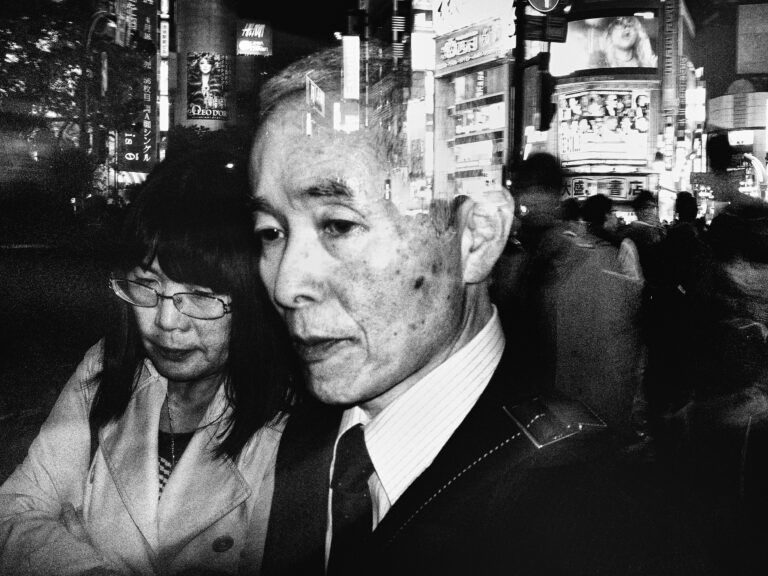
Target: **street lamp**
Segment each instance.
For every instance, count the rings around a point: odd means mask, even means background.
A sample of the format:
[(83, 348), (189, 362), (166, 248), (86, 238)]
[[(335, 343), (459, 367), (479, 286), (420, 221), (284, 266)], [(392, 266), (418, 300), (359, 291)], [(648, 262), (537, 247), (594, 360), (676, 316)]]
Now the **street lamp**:
[(80, 123), (80, 147), (87, 152), (90, 146), (90, 140), (88, 130), (89, 108), (89, 92), (88, 88), (91, 57), (90, 51), (92, 38), (96, 30), (96, 26), (103, 20), (107, 21), (105, 30), (102, 34), (107, 31), (116, 31), (117, 27), (114, 14), (105, 10), (98, 10), (92, 15), (86, 36), (82, 85), (83, 85), (82, 111)]

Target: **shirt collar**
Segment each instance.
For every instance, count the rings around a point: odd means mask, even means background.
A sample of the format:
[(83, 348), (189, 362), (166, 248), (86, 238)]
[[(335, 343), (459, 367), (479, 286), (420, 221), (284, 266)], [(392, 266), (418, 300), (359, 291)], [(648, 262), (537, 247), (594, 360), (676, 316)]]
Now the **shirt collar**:
[(391, 503), (395, 502), (415, 479), (428, 467), (474, 405), (489, 382), (501, 358), (505, 341), (497, 311), (494, 306), (492, 318), (475, 337), (396, 399), (372, 420), (357, 405), (344, 411), (338, 436), (356, 424), (363, 424), (366, 444), (377, 475)]

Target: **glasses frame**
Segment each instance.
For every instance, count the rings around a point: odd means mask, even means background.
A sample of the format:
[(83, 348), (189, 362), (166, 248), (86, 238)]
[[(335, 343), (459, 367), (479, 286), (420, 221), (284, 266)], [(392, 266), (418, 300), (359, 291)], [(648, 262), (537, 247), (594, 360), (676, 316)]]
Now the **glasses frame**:
[[(212, 294), (203, 294), (195, 292), (179, 292), (169, 295), (162, 294), (155, 289), (140, 282), (126, 278), (118, 277), (111, 275), (108, 282), (109, 288), (114, 292), (117, 297), (133, 306), (143, 308), (155, 308), (160, 302), (160, 300), (171, 300), (178, 312), (190, 318), (198, 320), (217, 320), (231, 313), (231, 304), (226, 302), (221, 298)], [(218, 300), (223, 306), (223, 313), (218, 316), (201, 318), (203, 317), (194, 316), (181, 310), (177, 301), (177, 297), (185, 295), (196, 296), (200, 296), (214, 300)], [(152, 305), (146, 305), (138, 304), (126, 298), (117, 287), (115, 283), (119, 281), (129, 282), (150, 290), (156, 294), (156, 302)]]

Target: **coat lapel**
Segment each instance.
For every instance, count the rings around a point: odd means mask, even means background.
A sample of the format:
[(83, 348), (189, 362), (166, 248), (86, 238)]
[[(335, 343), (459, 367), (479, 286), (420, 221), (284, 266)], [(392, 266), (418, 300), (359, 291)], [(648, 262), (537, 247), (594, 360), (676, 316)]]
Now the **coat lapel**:
[(159, 418), (161, 406), (166, 392), (166, 385), (164, 380), (144, 367), (139, 384), (123, 416), (117, 421), (101, 429), (99, 441), (110, 473), (126, 509), (151, 548), (156, 551), (160, 545), (156, 520), (159, 488), (157, 455)]
[(158, 505), (158, 532), (164, 550), (170, 557), (186, 543), (246, 500), (251, 495), (251, 490), (235, 463), (229, 458), (215, 458), (211, 451), (217, 444), (217, 436), (225, 425), (228, 412), (224, 389), (222, 385), (211, 403), (201, 424), (201, 429), (195, 433), (170, 477)]
[(275, 485), (267, 535), (262, 573), (266, 576), (324, 574), (324, 551), (328, 501), (329, 473), (333, 444), (341, 418), (341, 410), (312, 404), (292, 412), (282, 437), (276, 463)]

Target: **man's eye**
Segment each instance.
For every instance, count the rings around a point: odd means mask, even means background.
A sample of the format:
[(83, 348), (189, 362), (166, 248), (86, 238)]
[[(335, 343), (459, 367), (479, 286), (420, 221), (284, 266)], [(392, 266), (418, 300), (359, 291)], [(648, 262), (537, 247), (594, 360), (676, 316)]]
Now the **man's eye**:
[(346, 235), (352, 232), (359, 225), (355, 222), (346, 220), (329, 220), (324, 223), (322, 228), (325, 233), (333, 237), (338, 237)]
[(264, 243), (274, 242), (284, 237), (284, 232), (277, 228), (264, 228), (256, 231), (256, 234), (260, 241)]

